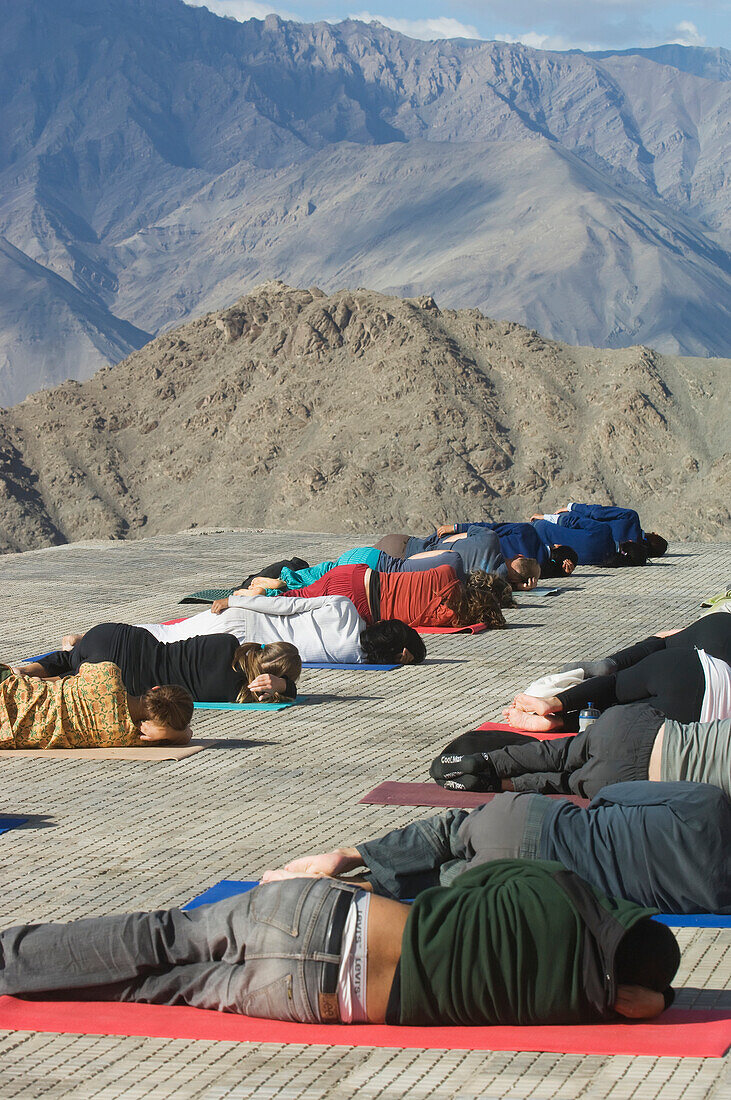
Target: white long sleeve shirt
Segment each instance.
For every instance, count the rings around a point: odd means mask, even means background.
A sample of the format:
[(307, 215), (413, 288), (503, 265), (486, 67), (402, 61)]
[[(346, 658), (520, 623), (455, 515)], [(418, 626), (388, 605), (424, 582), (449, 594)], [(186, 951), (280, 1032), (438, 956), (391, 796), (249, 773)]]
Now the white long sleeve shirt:
[(241, 643), (245, 641), (264, 643), (286, 641), (296, 645), (303, 662), (335, 662), (342, 663), (363, 662), (365, 657), (358, 638), (367, 624), (358, 614), (354, 605), (347, 597), (334, 595), (305, 598), (236, 595), (229, 597), (229, 608), (218, 615), (205, 611), (173, 624), (142, 624), (161, 642), (172, 642), (208, 634), (231, 633)]

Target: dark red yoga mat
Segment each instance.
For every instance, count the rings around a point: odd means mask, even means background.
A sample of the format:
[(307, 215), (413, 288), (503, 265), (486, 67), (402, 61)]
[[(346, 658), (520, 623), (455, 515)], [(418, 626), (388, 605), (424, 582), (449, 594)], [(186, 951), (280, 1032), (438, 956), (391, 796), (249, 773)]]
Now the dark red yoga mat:
[(492, 722), (486, 722), (473, 728), (476, 730), (497, 731), (504, 731), (512, 733), (520, 733), (538, 740), (549, 740), (568, 736), (572, 735), (568, 732), (564, 731), (539, 731), (523, 730), (508, 724)]
[(720, 1012), (671, 1009), (651, 1023), (529, 1027), (409, 1027), (378, 1025), (327, 1025), (280, 1022), (192, 1008), (121, 1003), (58, 1001), (29, 1001), (5, 996), (0, 998), (0, 1029), (71, 1034), (134, 1036), (248, 1042), (314, 1044), (343, 1046), (418, 1049), (507, 1050), (606, 1055), (644, 1055), (654, 1057), (722, 1057), (731, 1045), (731, 1015)]
[[(360, 799), (360, 803), (386, 805), (471, 808), (482, 805), (496, 796), (492, 793), (470, 792), (447, 790), (432, 782), (426, 783), (388, 781), (379, 785)], [(589, 800), (577, 796), (565, 795), (550, 795), (546, 797), (568, 800), (583, 808), (589, 805)]]

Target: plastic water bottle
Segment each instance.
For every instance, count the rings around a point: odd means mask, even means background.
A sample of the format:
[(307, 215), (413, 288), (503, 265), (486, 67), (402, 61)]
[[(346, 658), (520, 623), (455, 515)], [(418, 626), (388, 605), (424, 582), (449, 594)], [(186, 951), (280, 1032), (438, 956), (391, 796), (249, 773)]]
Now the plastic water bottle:
[(583, 732), (587, 730), (591, 723), (597, 719), (600, 715), (600, 711), (589, 702), (587, 707), (583, 708), (579, 714), (579, 732)]

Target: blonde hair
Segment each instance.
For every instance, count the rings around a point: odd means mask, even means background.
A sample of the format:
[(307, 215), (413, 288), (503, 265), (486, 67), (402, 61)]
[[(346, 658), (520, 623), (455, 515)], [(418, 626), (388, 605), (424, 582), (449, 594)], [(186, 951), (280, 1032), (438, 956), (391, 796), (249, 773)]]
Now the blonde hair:
[[(257, 702), (256, 698), (247, 686), (259, 675), (266, 674), (296, 681), (301, 674), (302, 664), (298, 648), (291, 643), (279, 641), (265, 645), (251, 642), (241, 644), (234, 653), (232, 669), (242, 672), (244, 679), (236, 701), (240, 703)], [(273, 699), (277, 702), (287, 697), (275, 692)]]

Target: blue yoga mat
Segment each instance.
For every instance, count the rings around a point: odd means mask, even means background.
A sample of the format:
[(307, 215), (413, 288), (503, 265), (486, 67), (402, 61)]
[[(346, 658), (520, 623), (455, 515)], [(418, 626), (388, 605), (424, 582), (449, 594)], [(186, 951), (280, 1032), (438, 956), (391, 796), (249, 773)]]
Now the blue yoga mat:
[(0, 816), (0, 834), (11, 830), (24, 824), (28, 820), (26, 817), (16, 816)]
[(195, 897), (180, 908), (187, 910), (206, 904), (222, 900), (247, 891), (258, 885), (257, 880), (230, 880), (224, 879)]
[[(247, 891), (259, 884), (256, 880), (230, 880), (224, 879), (194, 898), (181, 908), (188, 910), (201, 905), (225, 899)], [(731, 927), (731, 916), (716, 914), (691, 914), (685, 915), (659, 914), (653, 918), (659, 922), (672, 927), (696, 927), (719, 928)]]
[(303, 662), (302, 667), (312, 669), (335, 670), (340, 669), (344, 670), (367, 671), (389, 671), (402, 667), (398, 664), (377, 664), (355, 663), (313, 662)]
[(701, 913), (684, 915), (660, 914), (653, 918), (661, 923), (674, 927), (724, 928), (731, 928), (731, 915)]

